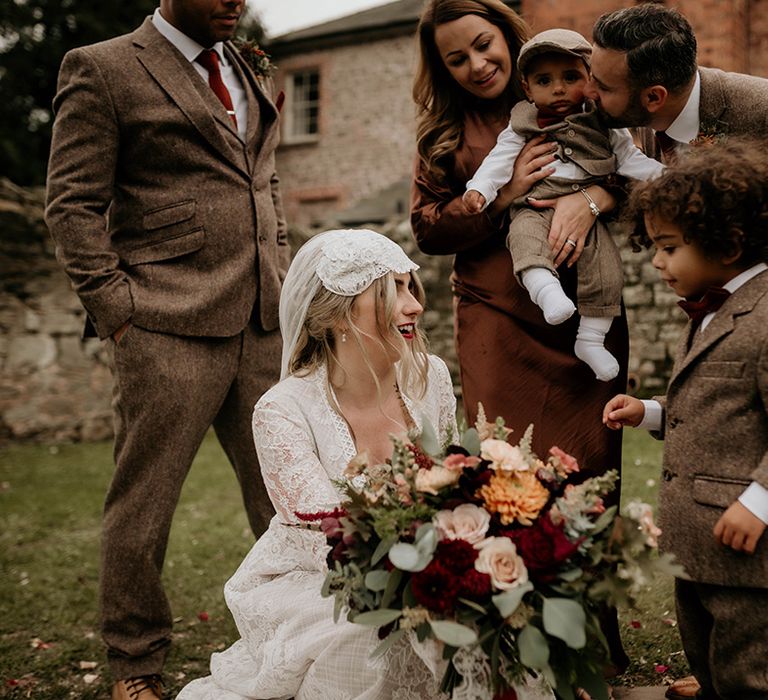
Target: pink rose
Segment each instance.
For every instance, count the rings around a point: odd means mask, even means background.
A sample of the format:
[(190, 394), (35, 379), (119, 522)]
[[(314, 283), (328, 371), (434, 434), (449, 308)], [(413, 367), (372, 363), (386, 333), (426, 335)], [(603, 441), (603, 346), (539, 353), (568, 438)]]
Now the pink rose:
[(454, 471), (439, 465), (436, 465), (429, 469), (419, 469), (416, 474), (415, 481), (415, 487), (417, 491), (437, 495), (440, 489), (457, 483), (461, 475), (460, 471)]
[(464, 540), (472, 544), (477, 544), (483, 540), (490, 524), (490, 514), (484, 509), (473, 504), (462, 504), (451, 510), (441, 510), (434, 517), (434, 523), (441, 539), (455, 540), (459, 539)]
[(513, 446), (503, 440), (493, 439), (488, 439), (481, 442), (481, 457), (491, 462), (491, 468), (504, 471), (523, 471), (529, 468), (521, 450), (517, 446)]
[(528, 581), (528, 573), (523, 560), (518, 554), (515, 544), (508, 537), (489, 537), (478, 545), (479, 553), (475, 566), (476, 570), (489, 575), (493, 587), (498, 590), (508, 590)]

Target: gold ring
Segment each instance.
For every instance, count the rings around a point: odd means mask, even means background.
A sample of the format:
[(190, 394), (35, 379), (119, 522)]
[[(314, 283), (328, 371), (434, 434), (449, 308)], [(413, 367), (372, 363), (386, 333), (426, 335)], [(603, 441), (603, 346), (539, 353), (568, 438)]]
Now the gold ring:
[(577, 243), (574, 241), (570, 239), (566, 239), (565, 243), (573, 247), (576, 247)]

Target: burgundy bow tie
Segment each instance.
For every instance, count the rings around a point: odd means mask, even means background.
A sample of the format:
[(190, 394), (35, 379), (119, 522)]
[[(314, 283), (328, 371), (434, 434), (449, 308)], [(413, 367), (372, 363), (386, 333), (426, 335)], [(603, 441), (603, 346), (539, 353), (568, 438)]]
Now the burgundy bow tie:
[(679, 301), (678, 304), (688, 315), (693, 322), (699, 322), (708, 314), (717, 311), (723, 304), (730, 295), (729, 291), (721, 287), (709, 287), (700, 300), (696, 301), (684, 300)]
[(575, 114), (582, 112), (582, 105), (575, 105), (569, 112), (560, 115), (547, 113), (541, 110), (537, 111), (537, 124), (539, 128), (545, 128), (554, 124), (564, 122), (566, 117)]

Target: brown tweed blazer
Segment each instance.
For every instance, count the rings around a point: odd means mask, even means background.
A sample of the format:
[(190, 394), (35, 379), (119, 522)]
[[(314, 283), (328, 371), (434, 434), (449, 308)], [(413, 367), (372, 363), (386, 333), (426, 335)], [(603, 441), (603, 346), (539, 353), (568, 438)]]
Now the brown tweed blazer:
[(277, 110), (235, 50), (227, 43), (226, 50), (247, 92), (249, 118), (245, 143), (239, 138), (220, 102), (191, 64), (156, 29), (148, 18), (135, 32), (67, 53), (62, 64), (54, 107), (56, 114), (49, 167), (46, 220), (55, 241), (58, 257), (68, 273), (98, 335), (104, 339), (128, 320), (146, 329), (179, 335), (231, 336), (243, 329), (252, 317), (265, 330), (277, 329), (279, 289), (290, 259), (274, 161), (278, 137)]
[[(768, 79), (749, 75), (727, 72), (717, 69), (700, 67), (701, 92), (699, 114), (701, 134), (715, 136), (719, 135), (750, 136), (757, 138), (768, 138)], [(652, 130), (648, 128), (637, 129), (642, 151), (660, 160), (660, 151)]]
[(754, 555), (738, 553), (717, 543), (713, 535), (714, 525), (727, 507), (731, 505), (753, 480), (768, 488), (768, 282), (768, 270), (750, 280), (729, 297), (702, 333), (688, 326), (679, 346), (666, 396), (660, 399), (664, 407), (664, 456), (659, 509), (663, 548), (673, 552), (695, 581), (728, 586), (768, 588), (768, 535), (764, 534)]

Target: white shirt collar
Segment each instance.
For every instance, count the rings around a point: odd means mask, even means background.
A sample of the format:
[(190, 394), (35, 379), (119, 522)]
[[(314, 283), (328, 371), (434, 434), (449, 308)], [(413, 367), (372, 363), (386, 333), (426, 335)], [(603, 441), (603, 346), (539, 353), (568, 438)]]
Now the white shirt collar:
[(722, 287), (732, 293), (748, 281), (768, 268), (766, 263), (761, 262), (746, 270), (724, 284)]
[[(189, 37), (167, 21), (161, 14), (158, 7), (152, 17), (152, 21), (156, 29), (177, 48), (190, 63), (194, 61), (205, 48), (197, 42)], [(224, 51), (224, 47), (223, 42), (218, 42), (211, 47), (218, 53), (221, 65), (228, 65)]]
[(699, 118), (700, 97), (701, 91), (700, 76), (697, 69), (693, 87), (685, 106), (670, 126), (665, 131), (669, 137), (681, 143), (688, 144), (698, 136), (700, 123)]

